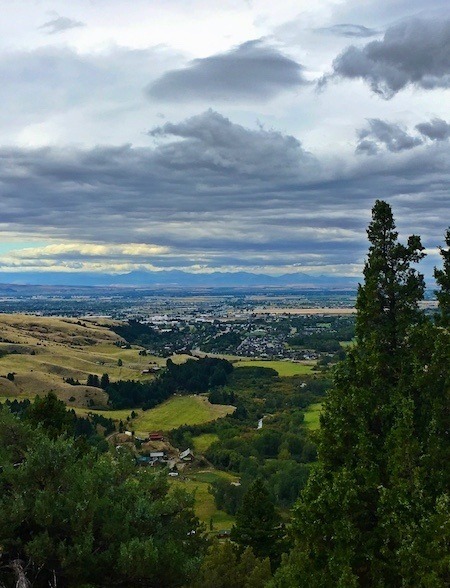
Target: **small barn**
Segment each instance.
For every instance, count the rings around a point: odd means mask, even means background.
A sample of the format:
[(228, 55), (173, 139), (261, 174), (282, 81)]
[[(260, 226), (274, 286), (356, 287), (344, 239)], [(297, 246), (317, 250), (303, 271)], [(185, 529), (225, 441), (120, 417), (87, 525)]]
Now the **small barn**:
[(194, 455), (191, 450), (190, 448), (189, 448), (184, 451), (182, 451), (179, 455), (180, 460), (188, 462), (193, 460), (194, 459)]

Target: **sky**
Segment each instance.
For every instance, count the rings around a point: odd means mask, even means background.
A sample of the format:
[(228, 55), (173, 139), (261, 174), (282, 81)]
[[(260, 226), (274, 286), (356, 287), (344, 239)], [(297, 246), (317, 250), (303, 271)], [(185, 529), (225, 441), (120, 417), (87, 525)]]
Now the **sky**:
[(137, 270), (179, 269), (189, 272), (244, 271), (276, 275), (295, 272), (344, 276), (360, 276), (368, 246), (365, 230), (376, 198), (391, 203), (401, 239), (420, 234), (428, 256), (423, 268), (428, 275), (440, 260), (438, 248), (450, 223), (450, 7), (447, 0), (224, 0), (217, 2), (186, 0), (0, 0), (0, 254), (0, 272), (42, 271), (125, 273)]

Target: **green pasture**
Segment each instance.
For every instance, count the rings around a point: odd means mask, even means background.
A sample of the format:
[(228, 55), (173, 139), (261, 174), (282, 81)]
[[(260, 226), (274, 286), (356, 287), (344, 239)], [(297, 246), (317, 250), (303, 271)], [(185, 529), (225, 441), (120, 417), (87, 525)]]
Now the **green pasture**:
[(209, 469), (207, 470), (201, 470), (196, 472), (189, 475), (189, 478), (196, 481), (208, 483), (210, 484), (220, 479), (228, 480), (230, 483), (238, 481), (238, 477), (228, 472), (223, 471), (214, 469)]
[(195, 512), (201, 522), (205, 523), (208, 531), (210, 530), (210, 522), (212, 518), (213, 531), (225, 529), (230, 529), (234, 523), (234, 517), (216, 508), (213, 496), (209, 491), (210, 483), (219, 478), (226, 478), (231, 482), (237, 479), (229, 473), (214, 471), (203, 471), (191, 474), (185, 479), (180, 474), (180, 478), (173, 478), (170, 480), (173, 487), (181, 487), (194, 494), (195, 498)]
[(156, 430), (169, 431), (182, 425), (191, 425), (200, 424), (215, 420), (224, 416), (232, 412), (234, 408), (229, 406), (210, 404), (205, 396), (174, 396), (167, 401), (152, 409), (145, 411), (139, 411), (139, 417), (133, 421), (133, 428), (138, 431), (149, 431)]
[(200, 453), (204, 453), (213, 443), (219, 439), (218, 435), (211, 433), (206, 433), (201, 435), (200, 435), (193, 438), (193, 447), (194, 451)]
[(304, 423), (307, 429), (312, 430), (317, 430), (320, 426), (320, 415), (322, 408), (322, 403), (313, 403), (306, 409), (304, 419)]
[(245, 360), (234, 363), (234, 368), (247, 367), (264, 367), (273, 369), (278, 372), (279, 376), (284, 377), (299, 375), (308, 375), (313, 373), (314, 362), (302, 363), (296, 363), (287, 361), (275, 360), (271, 361), (257, 360)]

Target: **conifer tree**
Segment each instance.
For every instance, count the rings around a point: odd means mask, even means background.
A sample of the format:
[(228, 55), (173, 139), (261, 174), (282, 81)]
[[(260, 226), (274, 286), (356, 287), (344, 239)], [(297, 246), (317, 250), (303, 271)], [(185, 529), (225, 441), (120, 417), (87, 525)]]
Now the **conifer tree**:
[(438, 300), (440, 313), (439, 324), (446, 327), (450, 327), (450, 229), (447, 229), (445, 237), (445, 241), (447, 248), (445, 249), (441, 247), (440, 251), (443, 261), (443, 265), (442, 269), (435, 268), (434, 276), (439, 287), (439, 291), (436, 291), (436, 296)]
[(368, 230), (370, 248), (357, 300), (357, 343), (336, 370), (334, 385), (325, 402), (318, 439), (318, 462), (294, 510), (292, 530), (297, 545), (278, 572), (272, 586), (287, 588), (295, 587), (336, 588), (426, 586), (444, 588), (450, 572), (446, 546), (450, 532), (450, 522), (444, 510), (448, 505), (449, 472), (448, 408), (450, 341), (449, 332), (436, 327), (419, 312), (418, 305), (424, 290), (423, 277), (411, 266), (423, 257), (420, 239), (412, 235), (406, 245), (399, 244), (390, 206), (378, 200), (373, 209), (373, 218)]
[(275, 559), (279, 556), (281, 536), (280, 519), (276, 511), (267, 489), (264, 483), (261, 479), (256, 479), (244, 495), (241, 506), (238, 510), (236, 516), (236, 525), (232, 528), (231, 535), (231, 539), (243, 547), (251, 546), (257, 557), (270, 557)]
[(417, 303), (423, 298), (425, 286), (423, 277), (410, 265), (418, 262), (424, 257), (423, 248), (419, 237), (415, 235), (409, 237), (406, 245), (399, 243), (391, 208), (386, 202), (377, 200), (372, 211), (372, 220), (367, 231), (370, 244), (368, 256), (364, 269), (364, 284), (359, 286), (356, 307), (358, 312), (356, 322), (356, 334), (359, 347), (375, 353), (384, 361), (390, 362), (396, 355), (409, 328), (421, 319)]
[(101, 387), (104, 391), (108, 387), (110, 382), (109, 377), (110, 376), (106, 373), (105, 373), (101, 376), (100, 383), (100, 389)]

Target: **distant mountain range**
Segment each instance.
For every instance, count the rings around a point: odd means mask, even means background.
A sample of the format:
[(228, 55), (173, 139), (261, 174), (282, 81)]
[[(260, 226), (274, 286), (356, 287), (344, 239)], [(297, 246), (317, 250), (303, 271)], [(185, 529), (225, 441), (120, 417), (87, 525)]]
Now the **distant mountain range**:
[(324, 275), (310, 275), (302, 273), (288, 274), (276, 276), (246, 272), (220, 272), (197, 274), (176, 270), (155, 272), (137, 271), (119, 275), (115, 274), (74, 273), (56, 272), (32, 272), (16, 273), (0, 272), (0, 283), (15, 285), (40, 285), (63, 286), (98, 286), (170, 288), (202, 287), (209, 288), (287, 287), (316, 288), (355, 288), (360, 279), (353, 277), (340, 277)]

